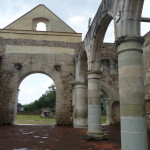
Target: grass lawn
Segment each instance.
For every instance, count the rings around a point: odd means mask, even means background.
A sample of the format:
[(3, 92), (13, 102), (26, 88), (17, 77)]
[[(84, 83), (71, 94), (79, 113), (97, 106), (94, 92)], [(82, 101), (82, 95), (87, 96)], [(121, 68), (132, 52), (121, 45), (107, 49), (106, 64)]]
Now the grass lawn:
[(37, 124), (41, 125), (39, 124), (44, 125), (54, 125), (55, 123), (55, 118), (48, 118), (50, 119), (41, 118), (41, 115), (17, 115), (15, 123), (18, 124)]
[(101, 119), (101, 124), (105, 124), (106, 122), (106, 116), (102, 116)]
[[(41, 118), (41, 115), (17, 115), (17, 117), (15, 123), (18, 124), (32, 124), (47, 125), (54, 125), (56, 121), (55, 122), (55, 118), (48, 118), (50, 119)], [(105, 124), (106, 122), (106, 116), (102, 116), (101, 120), (101, 124)]]

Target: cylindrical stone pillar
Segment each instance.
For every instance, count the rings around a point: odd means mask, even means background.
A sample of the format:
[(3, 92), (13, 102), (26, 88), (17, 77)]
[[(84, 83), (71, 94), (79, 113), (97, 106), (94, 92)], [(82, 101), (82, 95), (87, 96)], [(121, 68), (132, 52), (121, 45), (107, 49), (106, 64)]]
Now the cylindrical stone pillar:
[(86, 103), (86, 99), (87, 95), (86, 97), (87, 92), (86, 91), (87, 89), (85, 84), (81, 83), (77, 82), (79, 83), (76, 83), (75, 88), (75, 106), (74, 110), (75, 110), (74, 127), (77, 128), (85, 128), (87, 125), (87, 112)]
[(9, 104), (9, 114), (10, 122), (8, 123), (13, 124), (14, 124), (15, 118), (16, 120), (17, 110), (18, 96), (20, 90), (17, 88), (18, 89), (14, 89), (14, 91), (12, 95), (12, 98)]
[(101, 113), (100, 96), (100, 92), (99, 88), (100, 84), (99, 86), (100, 75), (95, 73), (89, 73), (88, 76), (88, 130), (87, 135), (88, 137), (93, 139), (94, 138), (99, 139), (103, 138), (103, 134), (101, 130)]
[(112, 118), (112, 101), (108, 100), (106, 102), (106, 118), (107, 116), (106, 120), (106, 124), (109, 125), (113, 125), (114, 123), (113, 119)]
[(118, 47), (118, 54), (119, 76), (119, 86), (120, 102), (121, 124), (121, 134), (122, 150), (148, 150), (147, 141), (147, 132), (145, 116), (144, 107), (144, 92), (143, 77), (142, 56), (142, 48), (141, 46), (144, 40), (140, 37), (123, 37), (125, 38), (121, 38), (117, 41)]

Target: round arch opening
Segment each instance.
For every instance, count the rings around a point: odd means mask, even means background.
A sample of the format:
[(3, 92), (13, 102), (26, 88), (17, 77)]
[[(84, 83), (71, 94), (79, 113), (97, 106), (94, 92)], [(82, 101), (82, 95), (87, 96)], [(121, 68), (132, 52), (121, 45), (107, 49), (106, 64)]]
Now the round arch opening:
[[(54, 82), (48, 75), (41, 73), (33, 73), (24, 77), (21, 81), (19, 85), (18, 101), (17, 106), (17, 111), (16, 124), (55, 124), (55, 118), (56, 98), (56, 87)], [(21, 123), (21, 119), (25, 120), (23, 122), (25, 123)]]
[(36, 31), (47, 31), (46, 24), (43, 22), (38, 22), (36, 26)]
[(105, 33), (104, 40), (103, 39), (104, 43), (114, 43), (115, 39), (115, 35), (114, 26), (114, 20), (111, 20), (109, 24)]

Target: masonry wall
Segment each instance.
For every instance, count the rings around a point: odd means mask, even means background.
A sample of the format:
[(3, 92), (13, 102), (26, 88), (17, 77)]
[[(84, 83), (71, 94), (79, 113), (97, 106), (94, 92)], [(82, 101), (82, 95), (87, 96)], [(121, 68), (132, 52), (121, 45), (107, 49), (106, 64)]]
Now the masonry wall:
[[(117, 55), (117, 51), (114, 44), (112, 43), (103, 43), (102, 48), (96, 53), (100, 56), (100, 60), (99, 58), (98, 63), (100, 63), (99, 71), (98, 71), (100, 76), (99, 91), (100, 93), (100, 91), (106, 95), (107, 99), (107, 103), (106, 107), (107, 111), (107, 124), (114, 124), (118, 123), (119, 120), (120, 122), (120, 112), (119, 105), (113, 109), (113, 103), (117, 102), (119, 104), (119, 97), (118, 78), (118, 66)], [(80, 50), (78, 51), (76, 61), (76, 82), (77, 84), (81, 82), (82, 83), (84, 84), (85, 82), (86, 89), (88, 89), (87, 84), (87, 75), (90, 69), (90, 64), (91, 66), (92, 62), (90, 59), (91, 55), (91, 52), (86, 49), (87, 46), (84, 42)], [(78, 116), (80, 117), (80, 112), (79, 115), (75, 113), (78, 108), (79, 103), (80, 99), (79, 100), (80, 94), (78, 97), (78, 95), (73, 99), (77, 99), (76, 100), (74, 100), (79, 102), (77, 103), (74, 102), (74, 118), (77, 118), (76, 121), (78, 118)], [(85, 95), (85, 101), (84, 99), (82, 100), (87, 102), (85, 103), (89, 103)], [(85, 54), (87, 57), (87, 59), (85, 59)], [(76, 127), (76, 122), (74, 122), (74, 123)], [(75, 89), (76, 91), (76, 87), (75, 85)], [(117, 109), (117, 113), (115, 112)], [(82, 70), (86, 69), (85, 70), (85, 71)], [(75, 90), (74, 94), (76, 92)], [(87, 96), (88, 98), (88, 93)]]
[[(100, 78), (100, 90), (106, 94), (107, 100), (106, 111), (107, 109), (107, 118), (106, 123), (109, 124), (118, 124), (119, 121), (120, 123), (120, 115), (119, 100), (119, 96), (118, 79), (118, 66), (117, 51), (115, 45), (112, 43), (104, 43), (100, 52), (100, 73), (101, 73)], [(119, 105), (114, 105), (117, 103)]]
[(149, 130), (150, 128), (150, 31), (145, 37), (145, 42), (143, 48), (143, 58), (144, 74), (144, 78), (145, 94), (145, 103), (146, 117)]
[[(0, 79), (0, 124), (13, 124), (15, 119), (19, 89), (18, 89), (21, 82), (24, 78), (31, 74), (36, 73), (42, 73), (47, 75), (52, 78), (56, 86), (56, 116), (57, 124), (62, 125), (72, 125), (72, 85), (74, 82), (74, 61), (73, 57), (76, 50), (77, 51), (79, 47), (81, 39), (81, 36), (76, 34), (68, 34), (68, 36), (66, 32), (64, 36), (62, 33), (53, 33), (53, 38), (50, 37), (50, 35), (42, 34), (44, 35), (39, 35), (35, 32), (34, 34), (30, 32), (23, 34), (25, 33), (19, 34), (22, 32), (8, 31), (4, 32), (4, 29), (0, 34)], [(37, 40), (33, 39), (36, 33)]]

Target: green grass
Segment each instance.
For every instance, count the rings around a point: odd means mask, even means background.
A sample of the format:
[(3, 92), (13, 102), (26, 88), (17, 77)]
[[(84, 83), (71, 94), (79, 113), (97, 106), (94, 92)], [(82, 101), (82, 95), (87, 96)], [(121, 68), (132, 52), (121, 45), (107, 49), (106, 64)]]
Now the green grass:
[(54, 125), (55, 123), (55, 118), (48, 118), (50, 119), (41, 118), (41, 116), (39, 115), (17, 115), (15, 123), (18, 124), (37, 124), (41, 125), (39, 124), (44, 125)]
[[(48, 118), (50, 119), (41, 118), (41, 116), (39, 115), (17, 115), (17, 117), (15, 123), (18, 124), (31, 124), (46, 125), (54, 125), (56, 121), (55, 122), (55, 118)], [(101, 124), (105, 124), (106, 122), (106, 116), (102, 116), (101, 120)]]
[(106, 122), (106, 116), (102, 116), (101, 119), (101, 124), (105, 124)]

